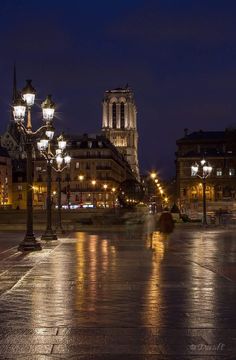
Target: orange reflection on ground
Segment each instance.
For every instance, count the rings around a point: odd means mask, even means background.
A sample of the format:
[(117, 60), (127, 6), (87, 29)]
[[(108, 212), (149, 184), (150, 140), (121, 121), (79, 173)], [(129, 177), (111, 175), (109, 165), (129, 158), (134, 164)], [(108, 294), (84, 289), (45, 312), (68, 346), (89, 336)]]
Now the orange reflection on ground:
[(161, 324), (162, 290), (160, 286), (161, 282), (161, 274), (160, 270), (162, 261), (164, 257), (166, 244), (168, 240), (167, 236), (158, 232), (159, 231), (155, 231), (150, 234), (149, 240), (151, 253), (151, 264), (150, 262), (151, 269), (145, 295), (146, 301), (145, 311), (143, 319), (144, 323), (144, 326), (148, 326), (152, 325)]

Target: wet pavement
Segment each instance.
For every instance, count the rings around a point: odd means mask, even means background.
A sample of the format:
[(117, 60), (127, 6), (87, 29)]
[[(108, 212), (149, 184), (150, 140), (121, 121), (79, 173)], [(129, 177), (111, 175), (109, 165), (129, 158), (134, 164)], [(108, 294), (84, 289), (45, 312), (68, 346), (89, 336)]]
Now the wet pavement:
[(22, 254), (12, 247), (15, 243), (15, 239), (21, 240), (21, 234), (13, 233), (0, 233), (0, 243), (9, 238), (9, 246), (0, 247), (0, 359), (68, 359), (91, 360), (151, 360), (166, 359), (185, 360), (236, 359), (236, 242), (234, 230), (191, 228), (182, 226), (169, 236), (165, 236), (156, 231), (151, 232), (148, 227), (131, 228), (117, 232), (82, 232), (72, 233), (57, 243), (46, 244), (41, 252)]

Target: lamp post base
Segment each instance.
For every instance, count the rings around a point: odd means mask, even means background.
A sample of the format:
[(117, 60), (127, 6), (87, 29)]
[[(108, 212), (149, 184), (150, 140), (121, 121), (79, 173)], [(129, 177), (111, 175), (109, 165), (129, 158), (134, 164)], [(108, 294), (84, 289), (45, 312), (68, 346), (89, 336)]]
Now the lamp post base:
[(39, 242), (35, 239), (34, 235), (29, 236), (27, 235), (26, 235), (23, 241), (19, 244), (18, 249), (18, 251), (37, 251), (42, 250), (42, 246), (41, 246), (40, 242)]
[(46, 230), (44, 234), (41, 236), (41, 240), (52, 241), (52, 240), (56, 240), (58, 239), (56, 233), (51, 230)]
[(57, 226), (59, 227), (56, 227), (56, 233), (59, 234), (64, 234), (65, 232), (65, 231), (61, 226)]

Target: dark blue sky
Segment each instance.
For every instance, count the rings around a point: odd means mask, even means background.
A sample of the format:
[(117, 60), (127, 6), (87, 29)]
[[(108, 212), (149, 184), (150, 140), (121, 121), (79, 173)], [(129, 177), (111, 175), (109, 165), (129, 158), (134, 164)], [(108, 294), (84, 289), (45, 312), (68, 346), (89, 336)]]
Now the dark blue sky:
[(155, 166), (164, 177), (174, 174), (174, 156), (176, 139), (182, 136), (185, 126), (191, 130), (217, 130), (236, 123), (235, 119), (236, 109), (236, 2), (225, 0), (152, 0), (89, 1), (31, 0), (1, 0), (0, 19), (0, 43), (1, 47), (0, 66), (0, 131), (5, 130), (9, 116), (9, 107), (11, 94), (13, 64), (16, 60), (18, 84), (22, 88), (25, 78), (32, 78), (40, 100), (48, 93), (52, 93), (58, 105), (58, 118), (55, 125), (68, 131), (82, 133), (99, 131), (101, 126), (101, 100), (106, 89), (122, 86), (128, 82), (135, 91), (138, 111), (138, 125), (140, 140), (139, 156), (142, 169), (147, 170)]

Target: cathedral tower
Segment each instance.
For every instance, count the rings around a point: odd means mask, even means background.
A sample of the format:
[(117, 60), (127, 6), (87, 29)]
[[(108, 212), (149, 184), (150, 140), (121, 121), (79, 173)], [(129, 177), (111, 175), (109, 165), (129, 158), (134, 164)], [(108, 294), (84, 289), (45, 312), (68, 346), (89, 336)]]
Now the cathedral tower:
[(102, 130), (107, 138), (113, 143), (124, 156), (130, 165), (137, 179), (139, 180), (138, 148), (138, 143), (137, 120), (136, 121), (137, 113), (133, 91), (127, 86), (124, 88), (119, 88), (112, 90), (106, 90), (103, 101), (103, 113)]

